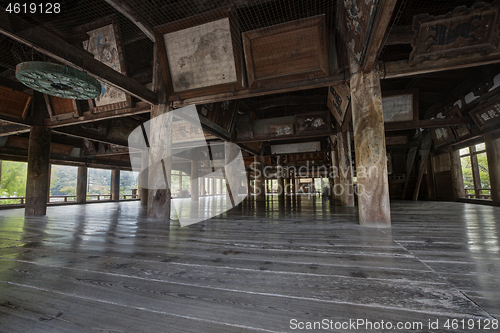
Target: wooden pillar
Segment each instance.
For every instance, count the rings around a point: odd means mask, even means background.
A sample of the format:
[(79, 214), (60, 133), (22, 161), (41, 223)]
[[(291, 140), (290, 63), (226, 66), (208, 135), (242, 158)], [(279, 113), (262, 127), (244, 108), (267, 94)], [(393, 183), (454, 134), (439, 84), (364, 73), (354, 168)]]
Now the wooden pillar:
[(26, 192), (25, 215), (46, 215), (46, 211), (48, 198), (50, 163), (50, 153), (51, 129), (45, 127), (44, 122), (45, 118), (48, 113), (43, 95), (34, 91), (32, 105), (32, 110), (33, 124), (30, 129), (28, 152), (28, 163)]
[(497, 135), (496, 137), (492, 134), (488, 134), (484, 136), (485, 141), (486, 151), (488, 163), (488, 167), (490, 179), (491, 196), (492, 200), (495, 204), (500, 205), (500, 136)]
[(283, 156), (279, 155), (278, 157), (277, 173), (278, 185), (278, 200), (280, 201), (284, 201), (285, 195), (285, 186), (284, 175), (283, 160)]
[[(172, 123), (173, 119), (168, 101), (166, 90), (163, 80), (161, 68), (159, 63), (157, 46), (155, 44), (154, 49), (153, 76), (153, 90), (157, 92), (158, 104), (151, 107), (150, 134), (149, 168), (148, 181), (149, 185), (148, 198), (148, 217), (170, 220), (171, 206), (171, 194), (170, 185), (171, 181), (172, 149)], [(163, 119), (160, 121), (154, 121), (157, 117)]]
[(460, 154), (459, 150), (454, 150), (453, 147), (449, 147), (450, 164), (451, 168), (452, 180), (454, 199), (456, 200), (459, 198), (465, 198), (465, 192), (463, 182), (463, 178), (460, 158)]
[(77, 180), (76, 201), (79, 203), (86, 203), (87, 188), (87, 184), (88, 170), (86, 166), (79, 166), (78, 169)]
[(211, 189), (212, 195), (216, 195), (217, 194), (216, 187), (215, 178), (211, 178)]
[(387, 227), (391, 226), (390, 206), (384, 124), (380, 80), (377, 65), (369, 73), (362, 73), (355, 59), (351, 55), (350, 60), (350, 68), (352, 75), (350, 80), (351, 94), (352, 116), (354, 135), (356, 161), (359, 220), (361, 226)]
[(252, 192), (251, 182), (250, 171), (251, 170), (246, 170), (247, 186), (247, 195), (250, 196)]
[(141, 168), (142, 172), (139, 175), (139, 193), (141, 205), (143, 207), (147, 207), (148, 197), (148, 185), (149, 159), (149, 155), (147, 151), (142, 151), (141, 154)]
[(234, 143), (225, 142), (225, 165), (224, 172), (225, 170), (226, 192), (226, 203), (234, 203), (239, 202), (238, 198), (239, 190), (241, 183), (242, 177), (243, 177), (238, 169), (238, 165), (232, 162), (239, 157), (240, 151), (239, 147)]
[(119, 201), (120, 195), (120, 170), (116, 169), (111, 170), (111, 200), (114, 201)]
[(47, 202), (50, 203), (50, 190), (51, 178), (52, 164), (49, 164), (48, 176), (48, 180), (47, 195)]
[(265, 201), (266, 197), (265, 180), (263, 169), (264, 171), (264, 158), (263, 156), (255, 155), (254, 157), (254, 161), (256, 174), (255, 181), (256, 195), (256, 200), (259, 201)]
[(352, 169), (351, 144), (350, 135), (348, 130), (344, 132), (340, 132), (337, 134), (338, 144), (339, 175), (340, 189), (340, 198), (342, 206), (354, 206), (354, 197)]
[(338, 153), (336, 149), (331, 150), (331, 166), (330, 173), (332, 185), (331, 188), (331, 194), (332, 202), (337, 202), (337, 203), (341, 201), (341, 188), (339, 168), (339, 164)]
[(194, 201), (198, 201), (199, 199), (199, 164), (197, 159), (191, 161), (191, 169), (190, 182), (190, 186), (191, 200)]
[(297, 193), (297, 181), (295, 173), (295, 171), (291, 173), (291, 191), (292, 195), (296, 195)]
[(477, 199), (481, 199), (481, 190), (480, 192), (481, 184), (480, 175), (478, 161), (475, 146), (471, 146), (470, 149), (471, 166), (473, 179), (474, 187), (475, 198)]

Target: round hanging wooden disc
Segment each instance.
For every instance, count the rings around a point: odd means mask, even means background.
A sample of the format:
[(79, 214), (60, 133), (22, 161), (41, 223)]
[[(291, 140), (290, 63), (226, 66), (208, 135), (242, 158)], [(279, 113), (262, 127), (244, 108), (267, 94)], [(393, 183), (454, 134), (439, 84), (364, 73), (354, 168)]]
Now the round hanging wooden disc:
[(35, 90), (46, 94), (64, 98), (85, 100), (97, 98), (101, 93), (101, 84), (93, 77), (83, 72), (67, 66), (46, 62), (34, 61), (19, 63), (16, 68), (16, 78), (25, 85)]

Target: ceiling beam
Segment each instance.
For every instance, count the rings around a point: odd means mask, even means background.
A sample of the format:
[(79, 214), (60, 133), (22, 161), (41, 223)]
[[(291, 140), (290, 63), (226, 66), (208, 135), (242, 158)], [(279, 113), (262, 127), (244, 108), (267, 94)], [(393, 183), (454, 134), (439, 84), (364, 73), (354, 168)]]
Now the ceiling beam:
[(377, 63), (378, 57), (384, 45), (384, 40), (392, 17), (398, 0), (380, 0), (378, 7), (378, 11), (376, 15), (375, 22), (373, 29), (371, 33), (369, 44), (367, 49), (366, 56), (363, 68), (364, 71), (367, 72), (371, 71), (375, 64)]
[(467, 68), (498, 63), (500, 63), (500, 52), (493, 52), (487, 55), (477, 55), (473, 57), (461, 57), (448, 59), (444, 58), (434, 61), (428, 61), (412, 66), (408, 65), (408, 60), (397, 61), (385, 63), (381, 63), (379, 66), (381, 73), (381, 79), (388, 79), (405, 77), (436, 72), (443, 71)]
[(129, 7), (129, 5), (122, 0), (105, 0), (108, 4), (127, 18), (135, 25), (154, 43), (155, 39), (153, 29), (151, 26), (138, 16), (137, 11)]
[(426, 120), (420, 120), (416, 123), (410, 122), (404, 122), (384, 123), (385, 131), (394, 131), (414, 129), (423, 128), (438, 128), (446, 126), (450, 126), (464, 124), (472, 124), (474, 123), (471, 117), (467, 116), (451, 118), (438, 119)]
[(415, 33), (410, 25), (406, 25), (404, 26), (396, 26), (392, 27), (389, 34), (386, 39), (384, 44), (385, 46), (394, 45), (411, 44), (412, 37), (413, 37)]
[(128, 141), (123, 141), (111, 139), (103, 135), (96, 134), (84, 129), (77, 126), (70, 126), (68, 127), (64, 127), (53, 129), (54, 132), (60, 134), (86, 139), (103, 143), (111, 144), (123, 147), (128, 148)]
[(191, 98), (179, 101), (173, 101), (172, 103), (175, 108), (196, 104), (205, 104), (224, 101), (248, 98), (253, 97), (262, 96), (280, 93), (284, 93), (298, 91), (317, 88), (326, 87), (333, 85), (343, 84), (345, 82), (345, 78), (349, 75), (349, 69), (339, 69), (335, 75), (322, 78), (308, 80), (304, 81), (279, 84), (267, 87), (243, 89), (238, 91)]
[[(95, 77), (136, 97), (150, 104), (156, 104), (157, 100), (156, 93), (147, 88), (128, 77), (118, 72), (97, 60), (93, 58), (95, 57), (90, 53), (67, 43), (58, 37), (40, 28), (34, 27), (19, 17), (12, 14), (8, 16), (12, 21), (0, 20), (0, 34), (4, 35), (18, 42), (33, 48), (37, 51), (55, 59), (65, 64), (87, 72)], [(0, 11), (5, 11), (4, 7), (0, 6)], [(19, 27), (16, 30), (13, 26)]]
[(85, 123), (98, 121), (122, 117), (127, 117), (150, 112), (150, 107), (147, 103), (143, 102), (138, 102), (134, 107), (110, 111), (102, 112), (95, 114), (90, 111), (84, 112), (83, 116), (77, 118), (61, 120), (54, 120), (46, 119), (45, 124), (46, 127), (53, 128), (68, 126)]

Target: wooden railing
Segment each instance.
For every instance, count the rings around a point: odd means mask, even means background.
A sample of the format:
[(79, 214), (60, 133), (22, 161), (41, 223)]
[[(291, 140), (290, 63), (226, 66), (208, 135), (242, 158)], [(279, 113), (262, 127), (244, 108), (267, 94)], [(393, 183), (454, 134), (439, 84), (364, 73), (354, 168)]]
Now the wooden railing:
[[(70, 195), (65, 196), (49, 196), (49, 203), (62, 202), (76, 202), (76, 196)], [(111, 200), (111, 195), (109, 194), (87, 194), (87, 201), (92, 201)], [(26, 200), (26, 197), (0, 197), (0, 204), (4, 204), (5, 200), (9, 200), (18, 201), (10, 204), (24, 204)], [(125, 195), (120, 195), (120, 199), (127, 200), (132, 200), (140, 198), (137, 194), (127, 194)]]
[[(473, 198), (480, 199), (491, 199), (491, 188), (483, 188), (477, 190), (480, 192), (480, 196), (476, 196), (475, 191), (475, 189), (471, 188), (464, 188), (465, 192), (465, 197), (475, 199)], [(489, 194), (482, 194), (483, 191), (490, 191)], [(469, 193), (470, 190), (473, 193)]]

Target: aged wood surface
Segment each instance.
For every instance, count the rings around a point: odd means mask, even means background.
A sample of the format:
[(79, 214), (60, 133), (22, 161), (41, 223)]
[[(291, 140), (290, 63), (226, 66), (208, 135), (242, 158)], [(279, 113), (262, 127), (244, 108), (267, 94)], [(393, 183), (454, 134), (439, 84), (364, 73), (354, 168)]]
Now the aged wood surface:
[(385, 135), (380, 80), (377, 67), (368, 73), (360, 73), (360, 68), (355, 60), (351, 57), (350, 62), (351, 72), (355, 74), (351, 78), (351, 92), (352, 114), (356, 159), (358, 203), (361, 226), (390, 226), (391, 222), (390, 213), (389, 190), (387, 170)]
[(78, 169), (77, 178), (76, 201), (79, 203), (86, 203), (87, 188), (88, 172), (88, 168), (85, 166), (79, 166)]
[(115, 169), (111, 170), (111, 200), (115, 201), (119, 201), (120, 191), (120, 170), (118, 169)]
[(265, 163), (264, 156), (259, 155), (255, 155), (254, 158), (254, 168), (255, 176), (254, 183), (256, 198), (257, 201), (265, 201), (266, 197), (264, 170)]
[(500, 316), (500, 308), (497, 278), (500, 271), (500, 264), (491, 242), (500, 236), (500, 231), (494, 222), (500, 218), (500, 208), (457, 203), (418, 202), (397, 202), (393, 204), (393, 226), (391, 230), (358, 228), (356, 209), (334, 206), (300, 195), (300, 211), (288, 203), (282, 210), (278, 209), (277, 198), (267, 200), (268, 210), (264, 211), (250, 199), (222, 216), (185, 228), (178, 225), (149, 220), (139, 202), (108, 203), (48, 208), (50, 219), (24, 218), (22, 210), (2, 211), (0, 257), (0, 332), (83, 332), (122, 331), (149, 332), (170, 330), (188, 332), (289, 332), (290, 318), (312, 321), (327, 318), (338, 322), (359, 317), (371, 320), (412, 321), (444, 320), (448, 318), (485, 319)]
[(465, 194), (463, 181), (462, 168), (460, 160), (460, 151), (456, 150), (452, 147), (448, 147), (450, 157), (451, 171), (453, 183), (453, 192), (455, 200), (459, 198), (465, 198)]
[(341, 206), (354, 206), (354, 201), (353, 176), (351, 150), (351, 141), (350, 134), (347, 130), (346, 132), (339, 132), (337, 135), (337, 139), (338, 143), (337, 147), (338, 161), (338, 169), (340, 185), (337, 192), (340, 193)]
[(30, 128), (30, 133), (28, 145), (28, 163), (26, 187), (26, 206), (25, 215), (45, 215), (48, 198), (50, 170), (50, 157), (51, 135), (51, 130), (44, 126), (43, 120), (47, 114), (46, 104), (43, 95), (35, 91), (32, 104), (33, 124)]
[(488, 158), (488, 168), (490, 179), (490, 185), (491, 191), (492, 201), (498, 205), (500, 205), (500, 136), (492, 134), (488, 134), (484, 136), (485, 141), (486, 151)]
[(154, 218), (165, 220), (169, 220), (171, 212), (171, 192), (170, 187), (172, 159), (172, 136), (173, 118), (169, 104), (168, 105), (167, 95), (164, 84), (156, 44), (154, 49), (153, 78), (153, 89), (158, 92), (158, 99), (159, 103), (151, 108), (150, 134), (149, 141), (149, 156), (148, 179), (148, 216)]

